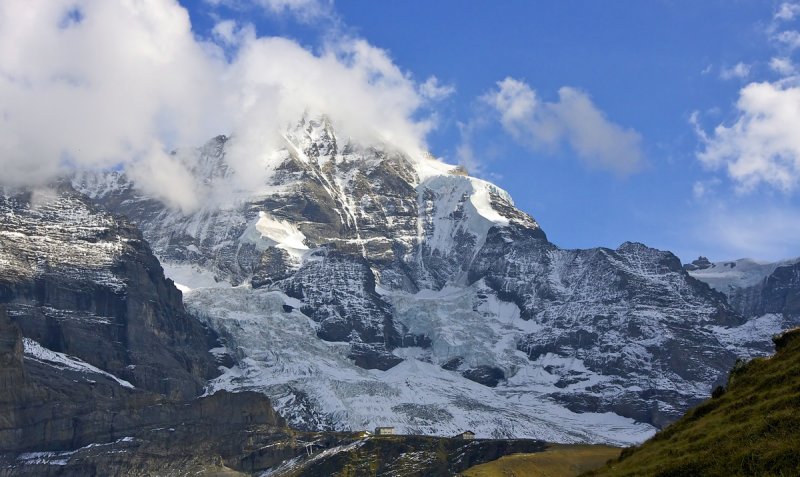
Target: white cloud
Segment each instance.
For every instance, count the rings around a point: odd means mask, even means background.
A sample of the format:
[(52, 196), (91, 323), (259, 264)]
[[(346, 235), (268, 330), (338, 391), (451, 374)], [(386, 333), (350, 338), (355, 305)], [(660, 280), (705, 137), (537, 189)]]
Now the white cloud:
[(497, 89), (486, 94), (482, 99), (499, 113), (501, 123), (506, 131), (519, 143), (536, 149), (557, 147), (564, 141), (590, 166), (609, 170), (622, 174), (628, 174), (638, 169), (642, 163), (641, 136), (632, 129), (627, 129), (609, 121), (603, 112), (594, 105), (587, 94), (574, 88), (562, 87), (559, 91), (559, 100), (555, 102), (541, 102), (535, 92), (527, 83), (511, 78), (507, 78), (497, 83)]
[[(716, 126), (710, 133), (699, 124), (700, 114), (695, 112), (690, 119), (701, 141), (701, 150), (696, 154), (699, 161), (710, 169), (723, 171), (730, 182), (725, 181), (719, 176), (697, 181), (693, 185), (694, 204), (701, 208), (695, 216), (695, 225), (691, 237), (707, 251), (713, 251), (719, 259), (747, 257), (766, 260), (774, 260), (798, 255), (800, 239), (800, 211), (792, 194), (800, 183), (800, 104), (800, 84), (797, 69), (791, 56), (793, 51), (800, 48), (800, 32), (791, 29), (783, 30), (785, 23), (800, 17), (800, 3), (783, 3), (777, 9), (771, 23), (765, 29), (772, 47), (778, 52), (769, 59), (769, 68), (781, 78), (771, 82), (750, 82), (740, 89), (732, 119)], [(720, 72), (723, 79), (749, 77), (751, 70), (737, 66)], [(733, 190), (722, 185), (734, 184)]]
[(773, 57), (770, 61), (769, 65), (772, 70), (781, 75), (786, 76), (795, 74), (797, 71), (795, 66), (790, 58), (786, 57)]
[(231, 109), (235, 109), (233, 120), (233, 147), (228, 158), (240, 169), (256, 167), (253, 158), (276, 147), (277, 132), (291, 122), (295, 122), (307, 112), (322, 112), (330, 118), (340, 134), (362, 140), (387, 142), (413, 154), (420, 154), (425, 147), (424, 137), (433, 125), (429, 120), (415, 120), (411, 118), (425, 103), (425, 99), (418, 94), (416, 84), (392, 62), (387, 53), (361, 40), (342, 40), (328, 45), (319, 57), (290, 40), (275, 37), (251, 38), (242, 43), (237, 57), (228, 68)]
[(746, 78), (750, 74), (751, 66), (741, 62), (740, 62), (732, 67), (728, 68), (722, 67), (720, 71), (720, 78), (728, 80), (729, 79), (740, 78), (738, 79)]
[(239, 7), (247, 5), (251, 5), (265, 9), (269, 13), (278, 15), (289, 14), (302, 21), (312, 21), (322, 18), (333, 16), (332, 0), (327, 1), (325, 0), (205, 0), (209, 5), (226, 5), (230, 7)]
[(154, 143), (139, 160), (129, 165), (126, 171), (130, 176), (148, 196), (156, 198), (184, 211), (190, 211), (196, 208), (199, 202), (198, 185), (194, 183), (186, 164), (173, 155), (165, 153), (162, 144)]
[(773, 35), (773, 40), (789, 49), (791, 51), (800, 48), (800, 32), (793, 30), (785, 30), (777, 33)]
[(497, 83), (498, 90), (489, 93), (483, 97), (484, 101), (495, 108), (501, 115), (501, 121), (505, 129), (516, 137), (522, 139), (526, 133), (530, 122), (534, 119), (539, 103), (536, 94), (526, 83), (508, 77)]
[(445, 99), (455, 93), (455, 87), (452, 85), (441, 85), (437, 77), (436, 76), (432, 76), (419, 86), (419, 91), (422, 96), (428, 99), (435, 101)]
[[(0, 182), (13, 185), (37, 185), (75, 167), (99, 168), (122, 165), (142, 180), (142, 186), (184, 210), (196, 205), (196, 187), (182, 182), (185, 170), (165, 152), (179, 146), (198, 146), (217, 134), (230, 134), (233, 148), (229, 156), (240, 177), (252, 180), (254, 185), (261, 177), (264, 157), (279, 145), (277, 132), (307, 113), (327, 115), (343, 135), (366, 141), (383, 140), (415, 154), (425, 148), (425, 135), (434, 124), (430, 118), (417, 119), (429, 98), (422, 93), (425, 89), (397, 67), (386, 52), (361, 40), (344, 37), (332, 40), (316, 55), (289, 39), (256, 36), (253, 27), (222, 21), (212, 29), (214, 43), (195, 38), (186, 10), (174, 0), (107, 1), (103, 0), (0, 1), (0, 166), (3, 172)], [(427, 91), (442, 96), (448, 89), (429, 79)]]
[[(763, 183), (786, 192), (794, 190), (800, 179), (800, 96), (800, 87), (776, 83), (750, 83), (742, 89), (737, 103), (738, 117), (730, 126), (718, 125), (710, 135), (698, 128), (698, 132), (704, 144), (704, 150), (698, 154), (698, 159), (704, 164), (712, 168), (724, 168), (730, 178), (736, 182), (741, 191), (749, 191)], [(696, 124), (697, 115), (693, 115), (692, 121)]]
[(281, 13), (287, 11), (314, 16), (319, 14), (327, 9), (327, 4), (317, 0), (253, 0), (263, 7), (271, 10), (276, 13)]
[(772, 20), (766, 27), (765, 31), (774, 46), (786, 52), (790, 53), (799, 48), (800, 48), (800, 32), (791, 29), (785, 30), (783, 25), (796, 19), (800, 13), (800, 3), (783, 2), (776, 10)]
[(487, 158), (485, 154), (477, 154), (473, 143), (480, 130), (484, 128), (489, 122), (485, 116), (476, 115), (467, 122), (457, 122), (460, 138), (460, 142), (456, 149), (455, 153), (458, 163), (469, 171), (470, 175), (481, 177), (486, 175), (484, 168), (485, 164), (484, 162)]
[(796, 4), (787, 2), (783, 2), (778, 8), (774, 16), (774, 21), (790, 21), (794, 19), (800, 12), (800, 4)]
[(27, 184), (49, 180), (71, 163), (101, 167), (149, 156), (152, 142), (160, 142), (169, 147), (182, 143), (197, 143), (221, 128), (216, 116), (207, 113), (216, 108), (221, 65), (214, 47), (194, 40), (187, 12), (174, 1), (143, 0), (136, 2), (110, 2), (102, 0), (51, 0), (39, 2), (4, 0), (0, 5), (0, 156), (4, 183)]

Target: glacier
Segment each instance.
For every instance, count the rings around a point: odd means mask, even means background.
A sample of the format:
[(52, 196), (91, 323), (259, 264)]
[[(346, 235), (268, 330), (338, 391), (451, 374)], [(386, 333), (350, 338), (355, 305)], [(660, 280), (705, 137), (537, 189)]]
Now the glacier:
[[(287, 422), (301, 429), (360, 430), (389, 425), (407, 433), (450, 435), (472, 429), (480, 437), (530, 437), (556, 442), (603, 442), (624, 445), (640, 442), (708, 396), (738, 357), (761, 354), (776, 319), (755, 320), (730, 305), (727, 296), (683, 269), (674, 254), (627, 242), (616, 249), (566, 250), (552, 244), (534, 218), (515, 207), (512, 198), (501, 188), (427, 155), (413, 157), (388, 144), (362, 144), (352, 138), (339, 137), (328, 119), (306, 117), (283, 134), (286, 148), (266, 154), (262, 185), (246, 190), (224, 159), (231, 138), (219, 136), (200, 148), (175, 153), (193, 173), (204, 202), (193, 212), (177, 211), (142, 193), (122, 171), (86, 172), (73, 177), (73, 186), (109, 211), (125, 215), (141, 228), (166, 272), (182, 291), (187, 309), (219, 334), (225, 345), (214, 353), (230, 355), (234, 362), (206, 390), (255, 390), (268, 395)], [(740, 338), (755, 331), (759, 336), (746, 342)]]

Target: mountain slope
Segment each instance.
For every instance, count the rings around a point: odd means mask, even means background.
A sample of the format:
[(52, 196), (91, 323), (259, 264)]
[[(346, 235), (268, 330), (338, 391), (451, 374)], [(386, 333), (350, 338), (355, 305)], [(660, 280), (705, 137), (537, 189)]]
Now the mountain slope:
[(92, 205), (86, 198), (64, 184), (54, 188), (23, 192), (3, 191), (0, 197), (0, 305), (4, 305), (25, 337), (49, 350), (73, 356), (139, 388), (183, 399), (194, 397), (201, 393), (206, 379), (218, 374), (216, 359), (207, 351), (215, 336), (185, 311), (181, 295), (164, 275), (159, 263), (137, 229)]
[(588, 475), (629, 476), (666, 476), (689, 475), (719, 476), (748, 475), (798, 475), (800, 471), (800, 455), (796, 452), (800, 447), (800, 329), (795, 329), (776, 338), (776, 354), (768, 358), (758, 358), (735, 368), (731, 372), (726, 392), (720, 396), (709, 400), (687, 413), (685, 417), (668, 427), (640, 446), (624, 451), (619, 461)]
[(629, 242), (616, 249), (564, 250), (551, 243), (534, 219), (516, 208), (506, 191), (429, 157), (411, 157), (388, 145), (365, 145), (339, 136), (325, 118), (304, 120), (284, 133), (285, 149), (264, 155), (264, 177), (259, 186), (246, 188), (225, 160), (230, 138), (218, 137), (196, 151), (179, 151), (205, 200), (197, 211), (183, 214), (141, 194), (123, 173), (87, 174), (74, 178), (75, 187), (116, 213), (124, 214), (142, 228), (168, 275), (184, 288), (187, 306), (221, 335), (237, 362), (212, 384), (217, 388), (259, 390), (270, 396), (291, 424), (308, 429), (358, 429), (391, 424), (406, 432), (449, 434), (471, 428), (486, 436), (527, 436), (565, 442), (585, 441), (636, 442), (704, 398), (737, 357), (720, 339), (747, 324), (727, 303), (725, 296), (687, 274), (674, 255)]
[[(138, 230), (129, 223), (95, 207), (83, 196), (63, 184), (36, 191), (0, 190), (0, 475), (102, 475), (165, 472), (196, 468), (218, 468), (221, 457), (233, 459), (248, 446), (243, 443), (285, 440), (288, 429), (263, 395), (252, 393), (220, 393), (198, 399), (208, 379), (219, 374), (217, 360), (208, 350), (217, 345), (216, 336), (185, 311), (180, 293), (166, 277)], [(303, 448), (287, 445), (288, 453), (279, 456), (278, 462), (301, 453)]]
[(771, 337), (787, 329), (800, 326), (800, 258), (768, 263), (745, 259), (714, 263), (702, 258), (685, 266), (691, 275), (726, 295), (732, 307), (749, 321), (746, 325), (736, 329), (718, 329), (720, 340), (730, 349), (735, 349), (743, 357), (761, 356), (770, 353), (772, 349)]
[(215, 365), (228, 364), (215, 335), (184, 309), (180, 293), (164, 273), (138, 230), (125, 220), (99, 209), (64, 184), (37, 191), (1, 191), (0, 196), (0, 476), (169, 475), (345, 475), (353, 465), (365, 465), (381, 476), (401, 471), (405, 475), (450, 475), (473, 464), (495, 459), (509, 452), (534, 452), (545, 445), (539, 441), (466, 441), (457, 439), (396, 436), (388, 440), (358, 434), (306, 433), (290, 429), (262, 393), (221, 391), (201, 396), (208, 379), (220, 374)]

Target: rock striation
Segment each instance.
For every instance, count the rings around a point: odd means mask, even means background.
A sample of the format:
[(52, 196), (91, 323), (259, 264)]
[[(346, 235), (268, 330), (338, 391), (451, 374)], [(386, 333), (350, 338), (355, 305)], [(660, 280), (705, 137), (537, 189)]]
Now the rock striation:
[(174, 398), (190, 399), (202, 393), (206, 380), (218, 374), (216, 358), (207, 351), (215, 341), (215, 335), (184, 310), (181, 294), (163, 274), (162, 268), (136, 227), (98, 209), (79, 193), (62, 184), (50, 189), (34, 192), (5, 192), (0, 197), (0, 303), (25, 337), (49, 350), (78, 358), (140, 388)]
[(747, 324), (737, 329), (720, 330), (719, 337), (728, 347), (736, 350), (741, 357), (747, 358), (769, 354), (772, 350), (771, 338), (785, 330), (800, 326), (800, 260), (796, 259), (783, 260), (778, 262), (759, 262), (748, 259), (712, 263), (706, 259), (703, 268), (687, 269), (692, 276), (706, 283), (719, 292), (725, 294), (731, 307), (747, 319)]
[[(267, 394), (290, 423), (301, 428), (347, 430), (386, 424), (411, 432), (454, 434), (464, 428), (481, 428), (487, 437), (533, 437), (561, 441), (631, 442), (642, 439), (707, 396), (737, 358), (736, 346), (725, 340), (748, 324), (744, 316), (730, 305), (726, 296), (693, 277), (673, 254), (628, 242), (615, 249), (563, 250), (551, 242), (534, 218), (517, 208), (506, 191), (426, 155), (416, 156), (386, 144), (363, 144), (338, 134), (328, 119), (307, 117), (283, 133), (284, 147), (265, 156), (263, 176), (256, 187), (246, 186), (225, 158), (234, 138), (218, 137), (199, 149), (176, 152), (192, 173), (203, 201), (197, 210), (185, 214), (142, 194), (123, 173), (80, 174), (72, 184), (101, 207), (126, 216), (140, 227), (168, 274), (184, 289), (187, 307), (219, 334), (236, 362), (211, 384), (214, 389), (254, 389)], [(366, 398), (373, 406), (359, 405)]]

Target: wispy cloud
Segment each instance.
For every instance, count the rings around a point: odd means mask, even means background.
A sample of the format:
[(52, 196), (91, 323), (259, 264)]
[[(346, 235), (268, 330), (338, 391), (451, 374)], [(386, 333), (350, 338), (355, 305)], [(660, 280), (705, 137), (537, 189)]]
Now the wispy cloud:
[(310, 22), (329, 17), (335, 16), (335, 12), (332, 0), (206, 0), (206, 3), (213, 6), (224, 5), (233, 8), (255, 7), (260, 8), (271, 14), (280, 15), (289, 14), (302, 21), (306, 22)]
[(788, 76), (796, 74), (797, 70), (791, 58), (785, 57), (772, 57), (769, 63), (770, 69), (782, 76)]
[(713, 178), (709, 180), (696, 181), (693, 186), (693, 195), (695, 200), (699, 201), (704, 200), (710, 197), (715, 195), (716, 190), (719, 186), (721, 181), (717, 178)]
[(776, 42), (791, 51), (795, 50), (800, 48), (800, 32), (793, 30), (786, 30), (774, 34), (772, 38)]
[(563, 87), (558, 92), (559, 100), (555, 102), (541, 101), (534, 90), (525, 82), (512, 78), (507, 78), (497, 83), (497, 88), (484, 95), (482, 100), (499, 113), (502, 126), (518, 143), (536, 149), (557, 147), (565, 142), (587, 165), (625, 175), (635, 171), (642, 165), (641, 137), (636, 131), (618, 125), (608, 120), (603, 112), (597, 108), (586, 93), (575, 88)]
[(789, 54), (800, 47), (800, 33), (795, 29), (787, 28), (787, 24), (791, 24), (800, 14), (800, 3), (792, 3), (786, 2), (779, 5), (774, 14), (772, 20), (766, 27), (766, 32), (775, 47)]
[[(767, 40), (776, 53), (768, 61), (770, 71), (780, 77), (751, 81), (740, 88), (730, 119), (709, 129), (700, 125), (704, 117), (696, 111), (690, 120), (701, 143), (696, 158), (711, 171), (722, 171), (724, 175), (714, 174), (693, 184), (693, 204), (699, 208), (693, 238), (710, 250), (716, 250), (720, 258), (747, 257), (772, 260), (797, 255), (800, 251), (800, 209), (793, 198), (800, 184), (800, 97), (800, 87), (793, 55), (800, 46), (800, 33), (791, 27), (800, 15), (800, 4), (787, 2), (779, 5), (766, 29)], [(755, 77), (754, 70), (743, 62), (721, 71), (722, 79)]]
[(732, 79), (742, 79), (748, 77), (750, 73), (751, 69), (751, 65), (746, 64), (742, 62), (740, 62), (733, 66), (729, 68), (723, 67), (720, 71), (720, 78), (727, 80)]
[[(696, 154), (701, 163), (710, 168), (724, 170), (739, 193), (747, 193), (763, 185), (788, 193), (794, 192), (800, 182), (800, 137), (796, 134), (800, 127), (800, 83), (796, 77), (797, 71), (791, 55), (793, 50), (800, 46), (800, 33), (793, 30), (782, 30), (788, 22), (794, 21), (800, 14), (800, 4), (786, 2), (779, 5), (767, 30), (772, 46), (783, 53), (769, 58), (769, 69), (780, 76), (779, 80), (750, 82), (740, 89), (733, 121), (719, 124), (709, 132), (700, 126), (700, 116), (697, 112), (692, 115), (691, 121), (701, 141), (701, 150)], [(722, 77), (747, 77), (750, 73), (750, 66), (740, 63), (731, 68), (722, 70)]]
[(791, 21), (800, 14), (800, 4), (785, 2), (779, 6), (774, 15), (773, 19), (776, 21)]
[(455, 86), (448, 84), (440, 84), (438, 78), (435, 76), (431, 76), (423, 83), (419, 85), (419, 92), (424, 97), (434, 101), (443, 100), (456, 92)]
[(695, 222), (692, 232), (695, 241), (701, 246), (700, 250), (714, 250), (718, 260), (735, 259), (744, 257), (762, 260), (776, 260), (793, 257), (800, 255), (800, 210), (791, 207), (775, 206), (750, 207), (732, 206), (720, 202), (709, 206)]

